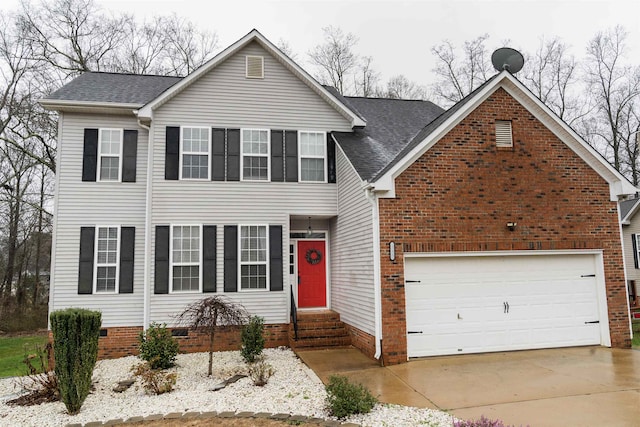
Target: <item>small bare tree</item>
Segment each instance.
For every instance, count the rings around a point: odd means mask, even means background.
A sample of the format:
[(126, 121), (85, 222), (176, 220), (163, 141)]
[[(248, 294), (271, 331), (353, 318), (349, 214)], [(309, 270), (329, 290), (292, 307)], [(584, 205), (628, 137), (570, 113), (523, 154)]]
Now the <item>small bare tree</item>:
[(358, 40), (356, 36), (351, 33), (344, 34), (340, 28), (330, 26), (323, 28), (324, 36), (324, 43), (317, 46), (310, 51), (308, 55), (312, 63), (317, 69), (316, 76), (321, 83), (325, 84), (329, 84), (336, 88), (340, 93), (346, 95), (349, 91), (348, 85), (351, 80), (349, 77), (358, 65), (358, 55), (352, 51)]
[(211, 296), (195, 302), (187, 306), (183, 312), (177, 316), (177, 324), (188, 326), (191, 330), (199, 330), (209, 335), (209, 352), (208, 375), (212, 376), (212, 368), (215, 332), (219, 326), (237, 326), (244, 325), (248, 319), (248, 313), (241, 305), (233, 303), (226, 298), (221, 296)]
[(387, 83), (387, 89), (383, 96), (388, 98), (395, 99), (428, 100), (428, 94), (426, 88), (410, 80), (403, 75), (398, 75), (389, 79)]

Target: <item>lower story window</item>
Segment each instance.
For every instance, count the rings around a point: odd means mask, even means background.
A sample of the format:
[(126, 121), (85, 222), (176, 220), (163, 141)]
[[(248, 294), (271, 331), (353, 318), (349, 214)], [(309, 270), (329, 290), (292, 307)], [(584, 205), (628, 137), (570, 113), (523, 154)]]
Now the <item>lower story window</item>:
[(200, 291), (201, 233), (200, 226), (172, 226), (172, 278), (171, 283), (173, 292), (196, 291)]
[(240, 283), (241, 289), (267, 289), (267, 262), (268, 258), (267, 249), (268, 245), (267, 238), (267, 226), (240, 226)]
[(115, 292), (117, 283), (118, 240), (118, 227), (98, 227), (97, 231), (96, 258), (96, 287), (95, 292)]

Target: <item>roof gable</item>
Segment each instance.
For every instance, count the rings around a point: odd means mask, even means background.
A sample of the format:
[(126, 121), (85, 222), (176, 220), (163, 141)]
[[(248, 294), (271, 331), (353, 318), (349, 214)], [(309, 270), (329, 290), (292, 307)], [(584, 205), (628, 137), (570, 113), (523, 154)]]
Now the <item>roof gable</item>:
[(347, 106), (337, 97), (321, 85), (299, 66), (282, 52), (259, 32), (254, 29), (245, 36), (224, 50), (199, 68), (143, 107), (137, 113), (139, 118), (152, 119), (153, 111), (157, 109), (222, 63), (252, 42), (256, 42), (324, 100), (335, 109), (344, 117), (350, 121), (352, 127), (360, 127), (365, 126), (366, 122)]
[(619, 203), (620, 216), (622, 225), (630, 225), (632, 220), (640, 208), (640, 198), (636, 198), (634, 199), (626, 200)]
[(503, 71), (490, 79), (468, 96), (455, 105), (443, 115), (428, 125), (409, 143), (405, 149), (372, 180), (375, 186), (375, 190), (383, 193), (383, 197), (394, 197), (395, 178), (432, 147), (471, 112), (501, 87), (534, 116), (593, 169), (609, 184), (611, 200), (617, 201), (619, 196), (632, 194), (638, 191), (631, 183), (614, 168), (594, 149), (564, 122), (560, 119), (519, 81), (507, 71)]

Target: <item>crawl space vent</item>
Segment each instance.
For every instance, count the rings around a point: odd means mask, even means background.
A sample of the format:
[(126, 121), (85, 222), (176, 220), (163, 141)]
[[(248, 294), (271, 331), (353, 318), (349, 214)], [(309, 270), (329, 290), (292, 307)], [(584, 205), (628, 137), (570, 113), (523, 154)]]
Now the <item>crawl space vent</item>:
[(511, 121), (496, 121), (496, 147), (513, 147), (512, 132), (512, 125)]
[(263, 68), (264, 62), (262, 56), (246, 56), (246, 78), (264, 78), (264, 66)]

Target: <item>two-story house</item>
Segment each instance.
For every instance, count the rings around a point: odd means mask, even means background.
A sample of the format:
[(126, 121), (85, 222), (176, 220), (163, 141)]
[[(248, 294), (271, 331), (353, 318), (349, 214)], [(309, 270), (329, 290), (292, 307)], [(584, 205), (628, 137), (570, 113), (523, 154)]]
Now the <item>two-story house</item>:
[(386, 363), (399, 363), (418, 356), (580, 345), (630, 346), (630, 333), (617, 204), (618, 198), (637, 190), (509, 73), (503, 70), (446, 112), (431, 102), (345, 97), (321, 85), (255, 29), (185, 78), (86, 72), (40, 102), (59, 113), (58, 154), (51, 281), (50, 311), (75, 305), (103, 312), (102, 355), (108, 357), (135, 352), (137, 333), (154, 321), (175, 325), (175, 317), (188, 304), (212, 293), (223, 295), (265, 319), (268, 345), (288, 345), (292, 306), (302, 313), (310, 309), (338, 312), (349, 334), (351, 344)]

